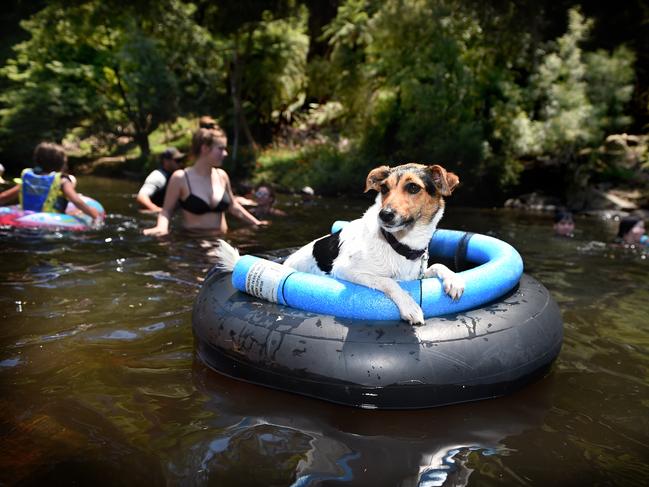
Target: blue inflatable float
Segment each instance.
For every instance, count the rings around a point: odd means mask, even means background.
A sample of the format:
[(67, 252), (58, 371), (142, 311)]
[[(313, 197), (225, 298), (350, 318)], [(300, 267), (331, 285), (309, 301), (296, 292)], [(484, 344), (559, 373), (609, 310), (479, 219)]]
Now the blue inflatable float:
[[(236, 289), (273, 302), (307, 311), (345, 318), (369, 320), (398, 320), (400, 316), (396, 305), (381, 292), (364, 286), (326, 276), (294, 271), (277, 263), (246, 254), (237, 263), (232, 274), (232, 284)], [(454, 301), (445, 294), (440, 279), (432, 278), (400, 282), (401, 287), (408, 292), (421, 307), (426, 318), (469, 310), (500, 297), (509, 291), (518, 283), (523, 272), (523, 262), (518, 252), (506, 242), (485, 235), (438, 229), (429, 243), (429, 254), (437, 258), (456, 259), (458, 250), (463, 253), (462, 258), (480, 265), (461, 273), (466, 283), (465, 291), (460, 300)], [(336, 222), (331, 230), (335, 232), (344, 226), (345, 222)]]
[[(72, 203), (68, 203), (66, 209), (66, 213), (46, 212), (36, 212), (22, 209), (19, 205), (5, 206), (0, 207), (0, 226), (4, 227), (25, 228), (39, 230), (47, 230), (84, 231), (92, 228), (93, 223), (93, 219), (80, 210)], [(101, 203), (87, 196), (81, 195), (81, 197), (86, 204), (93, 208), (99, 213), (99, 217), (97, 221), (103, 222), (105, 218), (105, 211)]]

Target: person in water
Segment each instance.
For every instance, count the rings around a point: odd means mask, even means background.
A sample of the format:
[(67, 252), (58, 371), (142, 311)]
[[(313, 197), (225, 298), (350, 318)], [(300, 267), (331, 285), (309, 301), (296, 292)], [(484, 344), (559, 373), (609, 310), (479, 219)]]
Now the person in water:
[(618, 232), (615, 240), (618, 243), (628, 245), (636, 245), (640, 244), (649, 246), (649, 238), (645, 233), (645, 224), (642, 218), (630, 216), (621, 219), (619, 223)]
[(563, 237), (573, 237), (574, 233), (575, 225), (572, 213), (566, 210), (562, 209), (557, 209), (554, 215), (554, 221), (553, 228), (555, 235)]
[(315, 193), (312, 187), (308, 186), (305, 186), (301, 188), (300, 192), (301, 200), (304, 205), (307, 205), (312, 204), (315, 198)]
[(145, 235), (163, 236), (169, 234), (169, 223), (177, 205), (182, 209), (183, 228), (187, 230), (226, 232), (228, 228), (225, 216), (226, 211), (245, 222), (257, 226), (269, 223), (259, 220), (242, 207), (233, 194), (228, 174), (221, 168), (224, 159), (227, 155), (227, 139), (223, 130), (216, 125), (213, 129), (200, 128), (193, 134), (191, 153), (195, 160), (193, 166), (175, 171), (170, 178), (162, 210), (159, 214), (156, 226), (143, 231)]
[(276, 199), (275, 193), (272, 187), (266, 183), (259, 183), (255, 189), (254, 196), (256, 204), (250, 211), (252, 213), (258, 218), (263, 218), (271, 216), (284, 216), (288, 215), (284, 211), (274, 207)]
[(137, 195), (136, 200), (143, 209), (154, 212), (161, 212), (170, 176), (183, 165), (184, 154), (174, 147), (169, 147), (160, 155), (160, 167), (151, 172), (145, 180)]
[(85, 203), (81, 197), (75, 190), (76, 180), (70, 175), (65, 174), (67, 167), (67, 157), (62, 146), (53, 143), (43, 142), (36, 146), (33, 155), (34, 168), (27, 168), (22, 171), (18, 184), (0, 194), (0, 204), (4, 204), (18, 200), (22, 209), (37, 212), (65, 212), (68, 202), (72, 202), (81, 211), (96, 220), (100, 216), (98, 211)]

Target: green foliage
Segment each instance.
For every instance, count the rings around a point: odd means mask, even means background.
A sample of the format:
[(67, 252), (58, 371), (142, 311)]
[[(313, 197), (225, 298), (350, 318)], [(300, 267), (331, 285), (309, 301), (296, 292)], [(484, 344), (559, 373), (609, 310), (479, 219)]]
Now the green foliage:
[(469, 9), (460, 11), (447, 2), (436, 0), (390, 0), (383, 2), (366, 2), (351, 0), (341, 5), (337, 18), (324, 30), (333, 48), (332, 65), (341, 72), (342, 83), (336, 93), (348, 108), (352, 134), (358, 142), (359, 160), (365, 161), (359, 171), (380, 163), (399, 163), (407, 161), (436, 162), (455, 168), (461, 164), (477, 167), (483, 157), (485, 130), (481, 113), (484, 109), (484, 94), (490, 82), (484, 74), (486, 70), (493, 67), (481, 47), (483, 37), (476, 17)]
[(132, 25), (124, 34), (114, 55), (114, 67), (103, 66), (104, 77), (98, 81), (106, 95), (106, 101), (110, 100), (117, 111), (115, 119), (109, 121), (116, 124), (126, 115), (126, 119), (148, 134), (150, 129), (158, 126), (160, 122), (175, 119), (178, 98), (177, 83), (173, 73), (166, 67), (163, 55), (155, 41), (144, 34), (136, 25)]
[(292, 0), (247, 0), (217, 3), (202, 0), (197, 2), (200, 14), (197, 18), (199, 23), (209, 29), (213, 37), (223, 46), (222, 54), (227, 63), (223, 69), (224, 85), (227, 89), (227, 96), (220, 97), (219, 103), (212, 105), (219, 110), (223, 124), (232, 136), (231, 161), (238, 165), (245, 164), (246, 160), (239, 148), (242, 138), (250, 147), (253, 157), (258, 147), (257, 138), (265, 143), (270, 141), (272, 132), (281, 124), (291, 120), (295, 111), (304, 104), (307, 79), (307, 57), (310, 41), (307, 31), (308, 10)]
[(635, 55), (627, 47), (621, 46), (610, 54), (603, 50), (585, 54), (586, 71), (585, 76), (587, 84), (587, 97), (592, 103), (595, 111), (594, 115), (607, 130), (622, 130), (632, 122), (631, 117), (627, 114), (628, 104), (632, 97), (634, 74), (633, 65), (635, 61)]
[(271, 181), (289, 190), (296, 191), (305, 185), (309, 185), (318, 189), (320, 194), (335, 194), (349, 192), (357, 193), (362, 190), (367, 172), (363, 173), (359, 170), (360, 162), (353, 159), (353, 153), (341, 150), (331, 144), (306, 145), (296, 150), (292, 150), (283, 148), (266, 150), (258, 159), (257, 168), (255, 172), (254, 182)]
[(548, 160), (556, 164), (567, 165), (570, 174), (581, 179), (581, 184), (586, 182), (592, 169), (590, 160), (579, 158), (579, 154), (584, 148), (597, 146), (603, 139), (605, 134), (624, 127), (631, 120), (624, 116), (624, 108), (631, 96), (633, 76), (633, 56), (627, 49), (621, 48), (610, 54), (600, 51), (593, 53), (583, 53), (580, 45), (587, 37), (592, 22), (584, 18), (577, 9), (569, 10), (569, 30), (546, 51), (541, 53), (541, 61), (526, 85), (521, 86), (510, 83), (503, 84), (504, 100), (493, 108), (494, 141), (502, 144), (501, 155), (510, 163), (506, 165), (514, 170), (504, 174), (509, 181), (514, 181), (522, 168), (520, 159)]
[[(29, 151), (39, 139), (61, 140), (64, 134), (75, 127), (85, 127), (88, 133), (106, 132), (134, 137), (144, 156), (149, 152), (148, 135), (161, 123), (175, 119), (186, 94), (217, 81), (214, 68), (202, 70), (202, 62), (212, 62), (218, 67), (214, 54), (214, 45), (200, 27), (189, 21), (193, 8), (175, 0), (167, 0), (162, 7), (147, 12), (147, 18), (140, 17), (137, 6), (119, 8), (99, 1), (81, 2), (65, 8), (53, 3), (22, 23), (32, 37), (14, 48), (15, 54), (0, 73), (13, 83), (0, 99), (0, 143), (5, 151)], [(21, 126), (29, 126), (28, 136), (21, 140)]]
[[(588, 175), (590, 162), (579, 156), (583, 148), (596, 146), (608, 132), (623, 128), (631, 121), (625, 114), (633, 87), (633, 53), (622, 47), (610, 54), (603, 51), (583, 53), (581, 46), (593, 25), (575, 9), (569, 11), (568, 31), (529, 58), (533, 37), (526, 31), (515, 32), (515, 22), (525, 16), (514, 9), (498, 9), (467, 2), (461, 10), (456, 3), (442, 0), (348, 0), (340, 6), (337, 17), (323, 30), (332, 48), (330, 63), (340, 82), (334, 85), (334, 97), (341, 100), (347, 111), (347, 130), (357, 143), (358, 153), (354, 158), (360, 162), (359, 173), (375, 163), (408, 161), (439, 162), (462, 172), (464, 185), (479, 187), (488, 174), (492, 182), (503, 189), (517, 182), (526, 160), (551, 161), (567, 166), (568, 172)], [(316, 74), (322, 78), (325, 70), (320, 59)]]
[(343, 101), (351, 114), (362, 111), (367, 99), (367, 82), (366, 57), (365, 50), (371, 40), (371, 35), (369, 31), (369, 21), (376, 8), (373, 1), (365, 0), (348, 0), (341, 3), (336, 16), (323, 30), (322, 38), (326, 39), (331, 49), (329, 69), (321, 69), (319, 77), (312, 80), (316, 86), (324, 83), (333, 87), (331, 94)]
[[(317, 8), (314, 1), (286, 0), (245, 0), (225, 2), (171, 0), (123, 2), (115, 0), (46, 1), (24, 12), (31, 16), (22, 23), (25, 33), (0, 72), (0, 153), (4, 158), (23, 162), (40, 139), (92, 140), (134, 157), (138, 147), (144, 164), (168, 142), (187, 144), (188, 132), (181, 141), (165, 138), (175, 120), (194, 120), (196, 115), (212, 114), (229, 133), (232, 152), (225, 165), (235, 179), (255, 170), (255, 178), (276, 180), (287, 187), (316, 186), (319, 192), (357, 191), (370, 167), (413, 161), (442, 164), (460, 174), (466, 192), (476, 195), (481, 187), (491, 195), (516, 184), (523, 170), (533, 165), (553, 166), (581, 185), (594, 175), (624, 174), (611, 162), (599, 160), (595, 150), (609, 133), (625, 130), (630, 122), (628, 105), (633, 92), (635, 54), (624, 45), (610, 51), (584, 48), (594, 24), (576, 9), (568, 11), (568, 28), (553, 41), (560, 23), (550, 12), (564, 12), (564, 7), (547, 0), (536, 2), (478, 2), (474, 0), (340, 0), (335, 18), (309, 18), (308, 5), (317, 15), (332, 8)], [(259, 151), (268, 142), (274, 148)]]
[(243, 75), (243, 89), (244, 97), (259, 118), (259, 122), (264, 123), (278, 120), (281, 116), (290, 119), (293, 112), (303, 104), (305, 95), (307, 55), (309, 47), (309, 38), (306, 33), (307, 13), (305, 9), (300, 9), (295, 16), (275, 19), (269, 11), (264, 12), (262, 21), (258, 23), (252, 34), (252, 46), (246, 57)]
[(585, 68), (579, 43), (586, 37), (592, 22), (586, 21), (577, 10), (570, 10), (568, 32), (557, 40), (556, 48), (544, 56), (537, 72), (531, 78), (532, 101), (539, 106), (536, 119), (531, 124), (536, 125), (541, 136), (540, 144), (543, 150), (557, 152), (567, 145), (580, 145), (591, 143), (601, 136), (592, 105), (589, 101), (586, 93)]

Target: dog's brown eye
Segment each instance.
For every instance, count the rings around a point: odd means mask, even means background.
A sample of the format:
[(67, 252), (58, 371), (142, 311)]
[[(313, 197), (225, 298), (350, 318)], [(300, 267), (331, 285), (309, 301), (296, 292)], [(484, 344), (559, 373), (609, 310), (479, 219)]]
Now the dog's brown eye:
[(412, 183), (410, 183), (406, 185), (406, 190), (411, 194), (417, 194), (421, 189), (421, 187), (416, 184)]
[(383, 194), (387, 194), (389, 192), (389, 188), (385, 185), (381, 185), (380, 190), (382, 195)]

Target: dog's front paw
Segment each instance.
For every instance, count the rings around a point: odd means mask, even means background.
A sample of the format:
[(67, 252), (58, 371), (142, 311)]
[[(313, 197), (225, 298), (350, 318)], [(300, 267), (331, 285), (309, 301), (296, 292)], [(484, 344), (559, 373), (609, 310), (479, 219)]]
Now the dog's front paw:
[(463, 278), (443, 265), (438, 263), (430, 266), (424, 273), (424, 277), (437, 277), (441, 279), (443, 288), (445, 293), (454, 300), (458, 300), (463, 294), (465, 287), (465, 282)]
[(465, 288), (465, 282), (463, 278), (459, 275), (452, 272), (445, 276), (443, 280), (443, 285), (445, 293), (454, 300), (459, 300), (463, 293)]
[(397, 303), (400, 313), (401, 319), (408, 322), (413, 325), (419, 325), (424, 323), (424, 318), (423, 311), (419, 305), (408, 295), (406, 299), (401, 302)]

